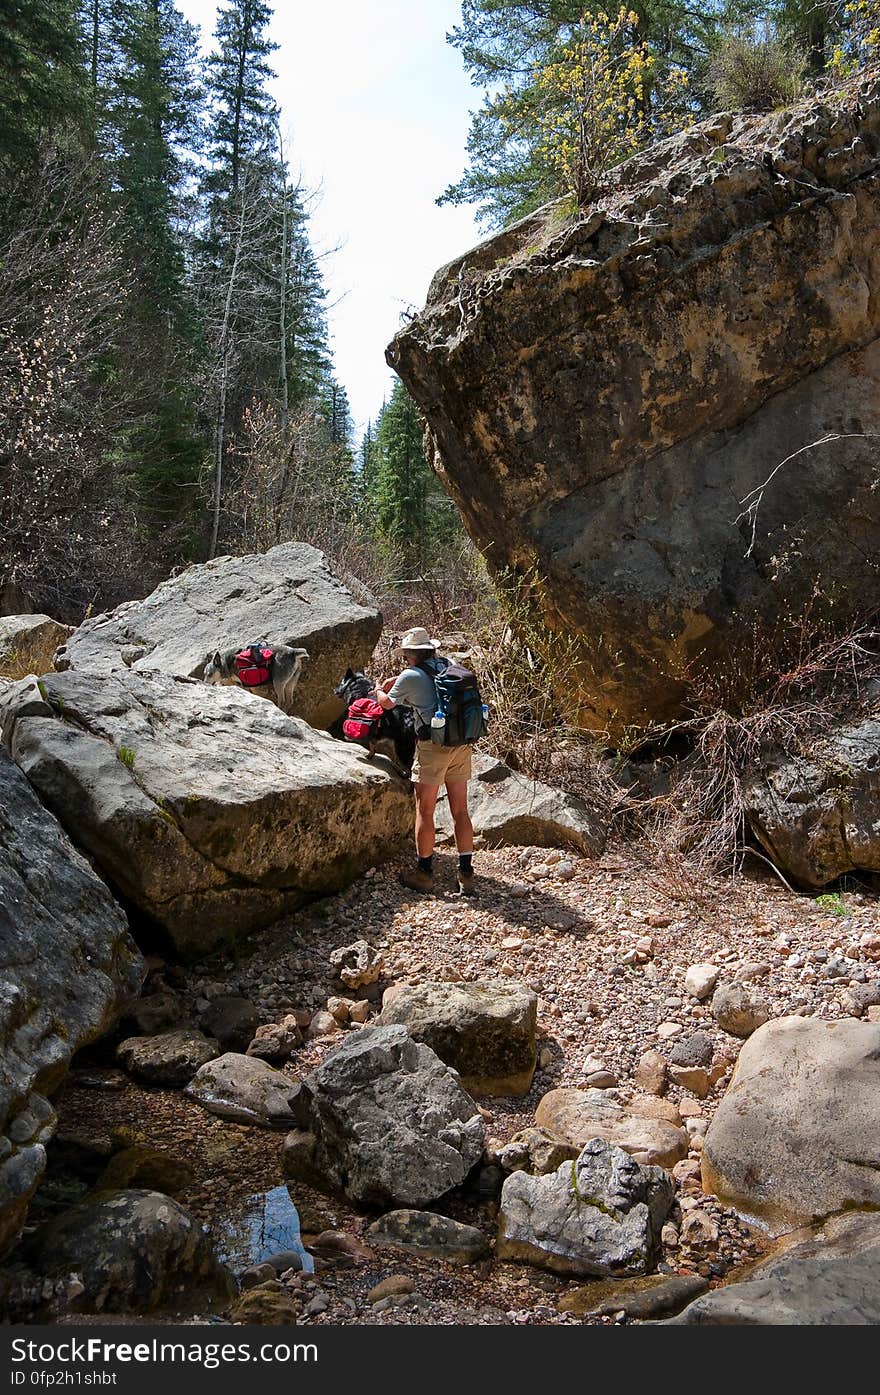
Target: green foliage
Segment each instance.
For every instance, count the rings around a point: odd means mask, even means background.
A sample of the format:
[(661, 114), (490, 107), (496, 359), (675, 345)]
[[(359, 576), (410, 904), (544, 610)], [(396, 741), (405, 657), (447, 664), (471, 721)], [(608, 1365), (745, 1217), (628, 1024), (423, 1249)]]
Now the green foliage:
[(759, 39), (731, 36), (722, 41), (713, 55), (708, 68), (708, 83), (718, 105), (724, 109), (751, 112), (767, 111), (789, 104), (797, 99), (803, 87), (806, 59), (789, 42), (773, 37)]
[(815, 904), (825, 910), (840, 916), (846, 916), (850, 913), (840, 893), (822, 893), (815, 898)]
[(133, 768), (136, 758), (136, 751), (122, 744), (117, 751), (117, 757), (122, 764), (129, 770)]

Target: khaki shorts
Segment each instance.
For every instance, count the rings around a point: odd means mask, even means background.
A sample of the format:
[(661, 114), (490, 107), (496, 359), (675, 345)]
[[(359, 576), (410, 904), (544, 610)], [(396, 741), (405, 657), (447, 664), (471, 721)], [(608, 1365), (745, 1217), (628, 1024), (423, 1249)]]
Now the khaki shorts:
[(412, 776), (412, 782), (435, 786), (471, 780), (472, 774), (472, 749), (470, 745), (444, 746), (428, 741), (418, 741)]

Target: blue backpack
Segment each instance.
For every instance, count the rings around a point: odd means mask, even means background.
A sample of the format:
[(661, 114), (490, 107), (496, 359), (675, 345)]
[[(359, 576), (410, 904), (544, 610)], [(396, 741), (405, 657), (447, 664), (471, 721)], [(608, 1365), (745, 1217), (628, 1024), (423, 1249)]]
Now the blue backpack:
[(484, 735), (487, 726), (486, 711), (475, 674), (458, 663), (442, 658), (434, 658), (426, 661), (422, 666), (433, 678), (437, 696), (437, 708), (446, 718), (442, 745), (455, 746), (474, 743)]

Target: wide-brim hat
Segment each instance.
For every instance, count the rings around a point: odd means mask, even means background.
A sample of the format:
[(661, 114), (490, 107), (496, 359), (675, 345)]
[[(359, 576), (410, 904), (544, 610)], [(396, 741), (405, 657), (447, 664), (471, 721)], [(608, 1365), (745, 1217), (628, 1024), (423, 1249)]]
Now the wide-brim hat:
[(438, 641), (431, 639), (426, 630), (420, 627), (415, 627), (406, 633), (400, 641), (400, 649), (405, 650), (427, 650), (436, 651), (439, 646)]

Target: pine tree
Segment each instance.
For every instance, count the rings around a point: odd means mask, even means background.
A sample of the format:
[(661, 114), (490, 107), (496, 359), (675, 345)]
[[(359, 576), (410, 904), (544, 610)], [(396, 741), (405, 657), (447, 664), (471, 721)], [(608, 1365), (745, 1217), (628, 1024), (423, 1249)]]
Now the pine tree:
[(375, 530), (379, 538), (407, 574), (420, 573), (432, 565), (442, 545), (460, 530), (460, 521), (452, 503), (442, 491), (425, 458), (422, 425), (414, 404), (402, 382), (397, 380), (390, 399), (384, 406), (377, 421), (374, 447), (375, 479), (371, 495), (375, 510)]
[(34, 163), (41, 148), (64, 136), (69, 127), (78, 125), (83, 112), (85, 92), (75, 0), (0, 0), (0, 164), (8, 169), (26, 169)]

